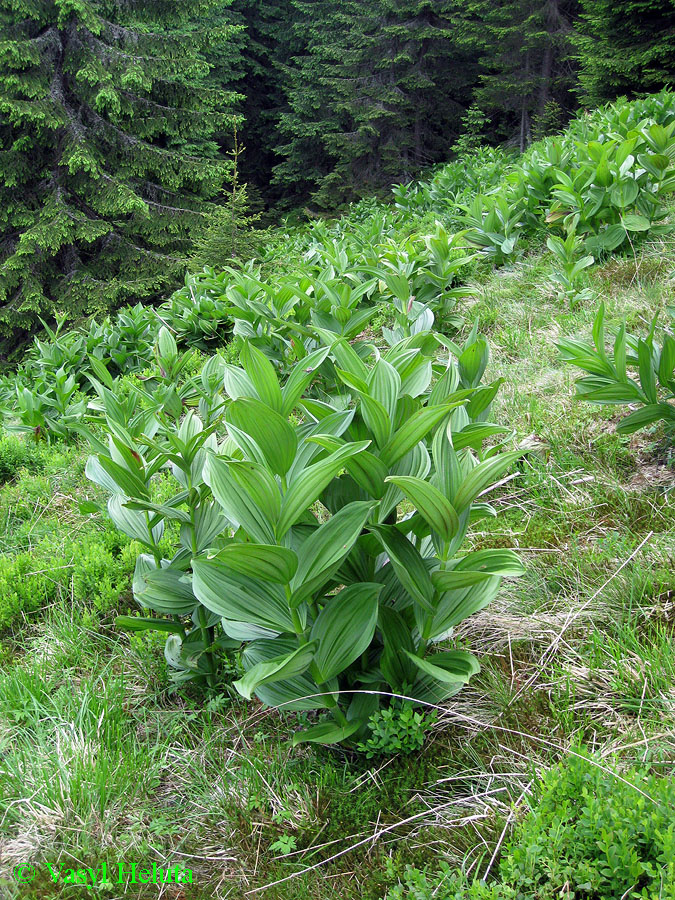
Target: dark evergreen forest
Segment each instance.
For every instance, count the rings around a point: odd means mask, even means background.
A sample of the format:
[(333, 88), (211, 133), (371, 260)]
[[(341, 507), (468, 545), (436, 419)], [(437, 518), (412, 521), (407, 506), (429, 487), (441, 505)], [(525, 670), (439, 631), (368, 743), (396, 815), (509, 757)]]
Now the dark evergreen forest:
[(238, 253), (223, 237), (224, 216), (248, 227), (253, 210), (269, 221), (297, 209), (314, 216), (412, 179), (426, 168), (478, 143), (506, 143), (524, 150), (532, 141), (560, 129), (578, 109), (615, 98), (652, 92), (670, 83), (675, 72), (675, 0), (432, 0), (160, 0), (152, 3), (111, 0), (0, 0), (0, 325), (6, 333), (31, 327), (60, 308), (75, 316), (104, 310), (137, 299), (158, 297), (178, 283), (196, 246), (226, 258)]

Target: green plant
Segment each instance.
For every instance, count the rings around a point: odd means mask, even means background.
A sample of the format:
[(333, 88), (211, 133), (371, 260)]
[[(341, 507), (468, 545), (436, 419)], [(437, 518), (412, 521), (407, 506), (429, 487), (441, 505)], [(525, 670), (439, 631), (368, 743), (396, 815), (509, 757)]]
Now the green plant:
[(405, 702), (401, 704), (393, 703), (388, 708), (378, 709), (371, 715), (368, 725), (369, 733), (366, 740), (359, 743), (357, 748), (369, 758), (381, 755), (410, 754), (423, 747), (426, 734), (431, 730), (436, 719), (436, 710), (426, 716), (424, 712), (416, 711), (410, 703)]
[(570, 233), (565, 240), (557, 236), (552, 236), (547, 239), (547, 247), (557, 258), (560, 264), (560, 270), (550, 276), (552, 281), (559, 286), (562, 296), (567, 299), (572, 307), (592, 297), (592, 291), (581, 288), (581, 273), (594, 263), (594, 257), (589, 255), (581, 256), (583, 249), (583, 243), (576, 234)]
[(675, 119), (666, 125), (645, 122), (641, 127), (627, 132), (623, 139), (605, 137), (604, 141), (591, 140), (582, 148), (567, 171), (556, 169), (557, 182), (551, 192), (553, 201), (546, 220), (550, 224), (561, 223), (567, 231), (584, 237), (586, 247), (594, 256), (612, 252), (643, 233), (662, 234), (670, 230), (672, 226), (659, 224), (666, 214), (665, 199), (675, 188)]
[[(655, 340), (657, 317), (653, 320), (648, 336), (643, 339), (627, 334), (624, 322), (614, 338), (613, 352), (608, 353), (605, 347), (604, 304), (600, 304), (593, 328), (593, 345), (573, 338), (556, 342), (563, 359), (589, 373), (576, 382), (577, 397), (601, 405), (638, 405), (637, 409), (621, 420), (616, 427), (618, 432), (628, 434), (661, 421), (670, 435), (675, 429), (675, 336), (665, 330), (660, 344)], [(631, 377), (629, 370), (635, 370), (636, 377)]]
[[(478, 386), (487, 362), (487, 344), (473, 332), (466, 346), (435, 369), (418, 342), (439, 346), (434, 336), (407, 339), (368, 367), (343, 338), (297, 363), (282, 385), (268, 359), (251, 343), (242, 347), (243, 368), (224, 365), (225, 409), (207, 428), (191, 410), (176, 429), (161, 411), (155, 411), (152, 434), (130, 434), (111, 403), (105, 415), (109, 443), (87, 465), (87, 475), (113, 493), (107, 509), (115, 524), (150, 550), (138, 558), (133, 591), (139, 605), (163, 617), (122, 618), (123, 626), (168, 631), (166, 658), (185, 678), (204, 677), (213, 687), (217, 681), (217, 652), (243, 644), (243, 675), (234, 685), (241, 694), (287, 710), (328, 710), (330, 718), (296, 734), (294, 739), (330, 743), (361, 737), (379, 704), (379, 688), (435, 702), (455, 693), (479, 669), (476, 659), (464, 649), (435, 650), (459, 621), (487, 604), (497, 592), (502, 576), (523, 573), (513, 551), (480, 551), (457, 556), (471, 522), (494, 511), (478, 499), (520, 454), (482, 449), (485, 439), (505, 430), (483, 421), (499, 385)], [(354, 406), (336, 408), (303, 395), (328, 351)], [(169, 464), (181, 490), (160, 504), (150, 500), (151, 481)], [(166, 522), (180, 525), (180, 542), (173, 558), (162, 558), (160, 542)], [(358, 694), (362, 685), (375, 692)]]
[(12, 480), (18, 473), (20, 469), (26, 469), (31, 472), (40, 471), (45, 465), (45, 455), (42, 448), (33, 441), (27, 441), (14, 434), (0, 434), (0, 484)]
[(547, 772), (529, 800), (530, 811), (515, 827), (502, 853), (495, 880), (488, 884), (474, 876), (473, 880), (443, 864), (435, 874), (408, 867), (400, 884), (389, 890), (385, 900), (523, 900), (534, 897), (538, 900), (556, 900), (561, 897), (613, 900), (624, 896), (649, 900), (675, 896), (675, 786), (669, 777), (658, 776), (638, 768), (625, 772), (611, 771), (605, 761), (576, 753)]
[(510, 203), (506, 196), (499, 194), (486, 196), (476, 195), (469, 205), (460, 207), (465, 211), (461, 221), (467, 226), (466, 239), (470, 245), (478, 248), (496, 265), (501, 265), (514, 256), (518, 238), (523, 226), (521, 202)]
[(483, 141), (483, 132), (489, 120), (485, 113), (481, 109), (478, 105), (474, 104), (468, 108), (461, 121), (461, 133), (457, 140), (453, 146), (453, 152), (457, 155), (463, 155), (474, 151), (478, 149)]
[(532, 798), (530, 813), (516, 830), (500, 864), (500, 879), (519, 890), (521, 895), (533, 894), (543, 900), (557, 898), (566, 885), (573, 886), (577, 896), (591, 896), (606, 900), (627, 896), (649, 898), (666, 897), (675, 893), (675, 786), (671, 779), (654, 775), (641, 769), (615, 774), (593, 757), (586, 759), (573, 756), (547, 772)]
[(520, 896), (510, 887), (497, 883), (487, 884), (477, 877), (469, 878), (443, 861), (436, 872), (421, 870), (409, 865), (406, 866), (400, 882), (388, 891), (384, 900), (521, 900)]
[(277, 852), (284, 856), (288, 855), (297, 849), (297, 840), (295, 836), (284, 834), (270, 845), (269, 850), (272, 852)]

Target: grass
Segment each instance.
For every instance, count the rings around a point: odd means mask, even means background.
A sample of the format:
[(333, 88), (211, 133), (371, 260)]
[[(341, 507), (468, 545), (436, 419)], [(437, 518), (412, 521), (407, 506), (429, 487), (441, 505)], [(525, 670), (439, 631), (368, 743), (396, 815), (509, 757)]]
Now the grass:
[[(14, 443), (0, 445), (4, 486), (0, 492), (0, 577), (7, 572), (2, 603), (11, 607), (0, 649), (0, 862), (4, 896), (29, 900), (93, 896), (85, 887), (52, 882), (45, 864), (81, 867), (128, 862), (190, 865), (193, 885), (113, 884), (99, 896), (188, 899), (262, 897), (272, 900), (379, 900), (408, 864), (436, 866), (440, 857), (475, 873), (485, 872), (519, 805), (542, 773), (581, 742), (605, 757), (666, 772), (675, 759), (675, 562), (675, 470), (659, 431), (620, 438), (612, 413), (573, 400), (574, 371), (560, 364), (554, 344), (556, 337), (590, 330), (596, 303), (572, 310), (561, 305), (550, 284), (551, 257), (532, 252), (510, 269), (478, 272), (466, 323), (477, 317), (493, 348), (489, 374), (505, 378), (497, 413), (531, 452), (494, 499), (500, 516), (479, 523), (472, 537), (475, 547), (518, 547), (527, 561), (527, 575), (507, 587), (493, 606), (464, 623), (458, 636), (481, 657), (481, 674), (440, 712), (425, 750), (411, 758), (366, 760), (341, 751), (290, 747), (284, 737), (297, 720), (227, 697), (208, 701), (196, 693), (172, 691), (158, 638), (121, 635), (113, 626), (114, 615), (130, 606), (129, 579), (136, 548), (107, 527), (103, 516), (80, 513), (79, 502), (98, 498), (83, 475), (84, 455), (78, 449), (22, 452)], [(617, 258), (591, 270), (587, 282), (606, 303), (609, 326), (624, 316), (642, 331), (672, 295), (675, 244), (645, 244), (633, 257)], [(39, 873), (30, 885), (18, 885), (11, 870), (30, 858)], [(12, 590), (24, 605), (20, 616), (7, 598)]]

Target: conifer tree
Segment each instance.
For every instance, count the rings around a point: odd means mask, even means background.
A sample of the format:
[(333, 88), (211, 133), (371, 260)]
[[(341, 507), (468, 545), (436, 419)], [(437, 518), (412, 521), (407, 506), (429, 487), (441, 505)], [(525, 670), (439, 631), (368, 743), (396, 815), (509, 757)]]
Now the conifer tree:
[(410, 179), (421, 167), (444, 158), (457, 135), (461, 118), (468, 105), (476, 70), (471, 49), (458, 48), (449, 17), (454, 4), (445, 0), (322, 0), (318, 3), (295, 0), (308, 46), (287, 70), (288, 112), (280, 117), (280, 131), (287, 141), (278, 149), (285, 159), (275, 169), (275, 178), (303, 190), (314, 190), (315, 201), (327, 207), (397, 181)]
[(577, 42), (580, 66), (580, 92), (584, 101), (590, 105), (596, 105), (621, 95), (632, 95), (657, 91), (667, 85), (675, 85), (675, 0), (628, 0), (618, 3), (613, 0), (581, 0), (582, 14), (577, 24)]
[(231, 164), (221, 156), (213, 135), (231, 126), (234, 95), (209, 81), (209, 45), (223, 54), (233, 29), (224, 16), (230, 0), (21, 0), (0, 0), (0, 326), (6, 334), (10, 329), (31, 329), (37, 318), (61, 309), (73, 316), (156, 294), (177, 281), (194, 237), (204, 231)]
[(576, 12), (577, 0), (506, 0), (497, 4), (491, 0), (457, 0), (454, 20), (465, 48), (473, 47), (478, 53), (483, 70), (475, 94), (475, 102), (491, 119), (496, 127), (494, 137), (499, 139), (515, 137), (522, 150), (532, 140), (533, 120), (546, 116), (547, 104), (554, 102), (567, 109), (571, 106), (574, 77), (572, 58), (572, 19)]
[(303, 52), (306, 43), (303, 29), (296, 29), (299, 19), (298, 10), (287, 0), (234, 0), (232, 10), (245, 26), (242, 70), (244, 77), (242, 92), (246, 94), (242, 107), (244, 121), (241, 128), (242, 141), (246, 149), (241, 158), (240, 165), (241, 178), (252, 188), (252, 197), (261, 192), (269, 203), (277, 203), (284, 197), (286, 185), (281, 182), (272, 183), (273, 167), (280, 161), (274, 149), (281, 141), (278, 129), (279, 119), (287, 109), (285, 86), (290, 59)]

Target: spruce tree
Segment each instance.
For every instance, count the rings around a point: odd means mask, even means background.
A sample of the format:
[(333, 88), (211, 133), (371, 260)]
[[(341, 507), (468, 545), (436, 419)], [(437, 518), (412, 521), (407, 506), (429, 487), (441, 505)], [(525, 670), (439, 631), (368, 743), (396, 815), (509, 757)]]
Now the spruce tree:
[(49, 316), (56, 310), (78, 315), (157, 294), (177, 281), (193, 241), (208, 225), (213, 204), (226, 181), (231, 164), (221, 156), (213, 136), (231, 126), (235, 95), (209, 81), (209, 45), (222, 55), (234, 30), (225, 17), (229, 0), (15, 0), (0, 0), (0, 327), (5, 333), (34, 326), (38, 316)]
[(244, 78), (242, 90), (245, 96), (242, 107), (244, 121), (241, 128), (241, 139), (245, 148), (240, 161), (240, 176), (247, 183), (253, 199), (261, 193), (268, 203), (276, 204), (284, 199), (286, 185), (281, 182), (272, 183), (273, 168), (280, 161), (275, 149), (281, 141), (278, 129), (279, 119), (287, 110), (285, 86), (290, 61), (305, 49), (305, 36), (302, 29), (296, 29), (299, 19), (298, 10), (287, 0), (234, 0), (232, 10), (245, 25), (242, 70)]
[(348, 200), (400, 180), (409, 180), (421, 167), (446, 158), (470, 99), (476, 71), (472, 50), (457, 47), (450, 18), (454, 4), (448, 0), (323, 0), (319, 2), (293, 1), (300, 14), (307, 47), (288, 69), (287, 87), (289, 110), (280, 120), (280, 130), (287, 140), (280, 150), (285, 159), (275, 168), (276, 178), (301, 190), (314, 190), (315, 201), (325, 206)]
[(577, 43), (580, 66), (580, 92), (584, 101), (590, 105), (596, 105), (621, 95), (632, 95), (657, 91), (667, 85), (675, 85), (675, 0), (628, 0), (618, 3), (613, 0), (581, 0), (582, 14), (577, 24)]
[(573, 107), (572, 92), (574, 85), (572, 33), (572, 21), (577, 9), (577, 0), (506, 0), (497, 4), (491, 0), (457, 0), (454, 20), (464, 46), (477, 51), (483, 71), (475, 93), (475, 103), (489, 115), (493, 126), (493, 137), (497, 139), (515, 138), (522, 151), (532, 138), (534, 119), (544, 120), (548, 112), (547, 105), (554, 103), (566, 111)]

